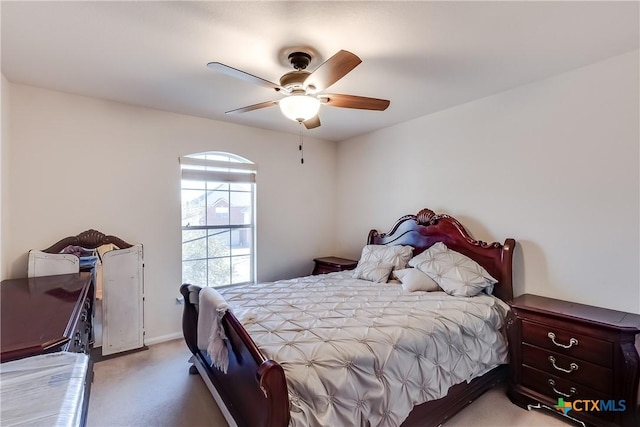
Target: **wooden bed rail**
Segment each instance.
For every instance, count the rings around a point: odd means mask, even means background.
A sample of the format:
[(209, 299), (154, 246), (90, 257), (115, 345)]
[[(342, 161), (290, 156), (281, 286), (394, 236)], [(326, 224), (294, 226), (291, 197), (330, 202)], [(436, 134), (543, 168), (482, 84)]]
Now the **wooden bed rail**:
[[(226, 343), (229, 353), (229, 366), (226, 374), (211, 366), (209, 359), (204, 352), (198, 349), (197, 340), (197, 324), (199, 293), (200, 287), (184, 283), (179, 290), (184, 297), (183, 326), (183, 334), (188, 347), (207, 372), (229, 412), (239, 427), (288, 427), (290, 414), (287, 385), (283, 368), (276, 362), (265, 358), (235, 316), (228, 310), (221, 320), (227, 337)], [(233, 388), (227, 385), (234, 384)]]

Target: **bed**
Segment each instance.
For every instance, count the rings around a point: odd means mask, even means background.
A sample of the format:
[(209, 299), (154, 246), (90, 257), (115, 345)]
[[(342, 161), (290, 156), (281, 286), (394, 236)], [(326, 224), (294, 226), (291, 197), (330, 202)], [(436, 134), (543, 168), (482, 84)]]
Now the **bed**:
[[(372, 284), (363, 292), (364, 281), (353, 278), (354, 272), (334, 273), (260, 285), (245, 289), (231, 288), (221, 291), (233, 309), (225, 312), (221, 319), (228, 356), (227, 373), (211, 366), (211, 358), (198, 342), (198, 319), (201, 287), (184, 283), (180, 290), (185, 300), (183, 316), (183, 332), (186, 343), (193, 355), (190, 373), (201, 373), (230, 425), (247, 426), (283, 427), (289, 425), (378, 425), (435, 426), (440, 425), (506, 376), (506, 341), (503, 331), (507, 305), (503, 303), (512, 300), (512, 258), (516, 240), (508, 239), (503, 243), (487, 243), (473, 239), (461, 223), (451, 216), (424, 209), (414, 215), (406, 215), (399, 219), (386, 234), (371, 229), (366, 245), (393, 247), (412, 246), (412, 257), (428, 254), (438, 244), (473, 260), (495, 279), (490, 297), (484, 293), (476, 298), (438, 296), (441, 292), (403, 292), (398, 284)], [(284, 308), (300, 306), (309, 323), (294, 333), (299, 336), (316, 335), (343, 353), (357, 346), (340, 347), (323, 335), (331, 328), (312, 330), (315, 305), (305, 304), (299, 291), (325, 298), (319, 302), (332, 304), (340, 309), (333, 309), (318, 322), (334, 321), (337, 329), (347, 329), (365, 347), (391, 355), (396, 349), (395, 340), (386, 350), (373, 334), (363, 340), (357, 329), (349, 328), (352, 315), (371, 305), (372, 293), (392, 293), (394, 300), (383, 303), (390, 318), (399, 316), (396, 299), (439, 298), (438, 302), (427, 302), (438, 307), (453, 300), (454, 306), (442, 310), (455, 318), (457, 307), (477, 301), (503, 311), (502, 320), (493, 322), (495, 336), (491, 341), (501, 341), (504, 348), (487, 350), (477, 343), (480, 356), (458, 358), (466, 360), (471, 358), (484, 359), (492, 355), (483, 366), (469, 368), (474, 377), (456, 382), (456, 374), (441, 374), (449, 383), (426, 387), (430, 380), (422, 370), (404, 370), (398, 377), (398, 386), (388, 386), (403, 396), (413, 383), (423, 384), (418, 403), (427, 395), (428, 400), (396, 414), (395, 406), (407, 406), (398, 399), (374, 395), (375, 383), (359, 376), (358, 386), (350, 386), (354, 395), (354, 408), (373, 406), (386, 402), (375, 417), (345, 418), (341, 401), (334, 401), (333, 392), (328, 390), (321, 406), (333, 408), (342, 418), (306, 418), (308, 414), (300, 415), (300, 400), (311, 400), (297, 389), (292, 377), (285, 374), (304, 366), (304, 360), (313, 359), (309, 354), (302, 356), (303, 363), (297, 365), (289, 360), (288, 342), (273, 343), (274, 338), (288, 340), (285, 333), (271, 333), (269, 322), (259, 318), (283, 314), (286, 310), (273, 306), (282, 303)], [(272, 290), (274, 295), (291, 287), (292, 301), (273, 300), (265, 304), (247, 297), (261, 288)], [(344, 373), (354, 369), (348, 361), (329, 382), (344, 389)], [(419, 351), (433, 351), (427, 341), (416, 354), (423, 364), (431, 363), (439, 369), (441, 361), (423, 361)], [(451, 329), (460, 328), (438, 311), (434, 316)], [(381, 363), (371, 362), (373, 373), (384, 383), (389, 374), (374, 368)], [(331, 290), (342, 280), (347, 281), (350, 290)], [(371, 319), (364, 322), (377, 322), (387, 319), (372, 313)], [(382, 328), (386, 336), (397, 336), (395, 332)], [(484, 318), (476, 328), (484, 328), (489, 321)], [(335, 319), (335, 313), (343, 313), (346, 319)], [(463, 371), (464, 366), (456, 364), (454, 372)], [(377, 328), (368, 323), (367, 329), (378, 333)], [(486, 308), (471, 308), (472, 312), (484, 312)], [(405, 318), (415, 322), (413, 311)], [(314, 376), (309, 382), (325, 381)], [(363, 295), (364, 301), (357, 301), (356, 294)], [(345, 296), (345, 302), (330, 299)], [(322, 365), (333, 365), (332, 361), (323, 360)], [(492, 310), (488, 308), (488, 316), (495, 317)], [(272, 310), (266, 314), (260, 310)], [(305, 320), (296, 319), (296, 324)]]

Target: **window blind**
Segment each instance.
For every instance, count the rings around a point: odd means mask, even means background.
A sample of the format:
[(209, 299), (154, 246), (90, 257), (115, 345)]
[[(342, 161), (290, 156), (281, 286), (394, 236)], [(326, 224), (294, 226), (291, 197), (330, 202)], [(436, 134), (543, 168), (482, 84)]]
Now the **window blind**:
[(257, 165), (253, 163), (243, 163), (228, 161), (212, 160), (197, 158), (181, 157), (180, 160), (182, 179), (188, 180), (239, 183), (255, 183), (255, 178), (257, 171)]

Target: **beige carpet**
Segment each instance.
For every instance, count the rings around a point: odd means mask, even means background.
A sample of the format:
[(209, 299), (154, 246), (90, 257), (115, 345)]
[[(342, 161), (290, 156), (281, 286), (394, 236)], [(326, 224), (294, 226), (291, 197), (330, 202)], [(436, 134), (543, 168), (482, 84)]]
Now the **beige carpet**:
[[(200, 376), (188, 374), (190, 352), (181, 339), (152, 346), (147, 350), (99, 362), (94, 365), (95, 378), (92, 385), (88, 416), (88, 427), (121, 427), (130, 426), (205, 427), (227, 427), (226, 423)], [(527, 411), (512, 404), (505, 395), (503, 386), (489, 391), (447, 423), (445, 427), (546, 427), (571, 425), (551, 414), (535, 410)]]

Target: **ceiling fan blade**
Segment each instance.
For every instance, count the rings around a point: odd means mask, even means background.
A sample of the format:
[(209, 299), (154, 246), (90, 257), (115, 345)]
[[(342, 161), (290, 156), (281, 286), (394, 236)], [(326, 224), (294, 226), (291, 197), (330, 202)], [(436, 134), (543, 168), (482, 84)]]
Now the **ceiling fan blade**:
[(277, 105), (278, 101), (268, 101), (260, 103), (240, 108), (224, 112), (228, 114), (242, 113), (258, 109), (269, 107), (275, 105)]
[(207, 64), (208, 69), (209, 68), (225, 74), (229, 76), (234, 77), (240, 79), (269, 88), (275, 89), (277, 91), (281, 91), (281, 86), (272, 82), (253, 75), (237, 69), (218, 62), (211, 62)]
[(322, 94), (320, 97), (321, 101), (326, 105), (335, 107), (359, 109), (383, 111), (387, 109), (390, 104), (389, 100), (374, 98), (350, 95), (338, 94)]
[(362, 62), (360, 58), (354, 54), (345, 50), (341, 50), (334, 55), (322, 64), (306, 78), (303, 86), (313, 92), (321, 91), (327, 88), (339, 80), (351, 71)]
[(312, 129), (320, 126), (321, 125), (319, 117), (318, 113), (317, 115), (313, 117), (303, 122), (303, 123), (307, 129)]

